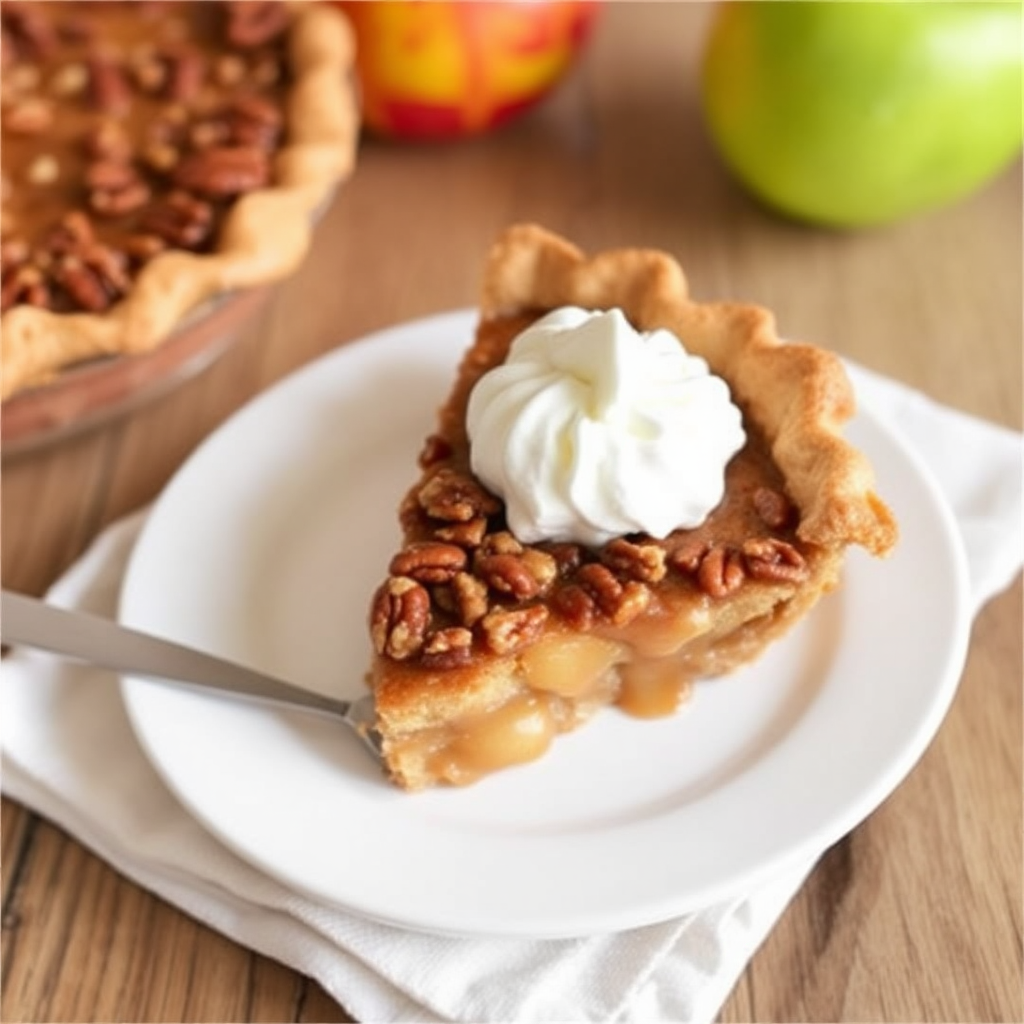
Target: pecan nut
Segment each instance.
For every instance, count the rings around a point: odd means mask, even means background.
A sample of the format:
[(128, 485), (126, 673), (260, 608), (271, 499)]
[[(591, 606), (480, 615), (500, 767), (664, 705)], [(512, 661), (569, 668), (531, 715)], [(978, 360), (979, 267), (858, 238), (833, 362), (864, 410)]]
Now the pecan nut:
[(139, 177), (130, 162), (122, 159), (100, 158), (89, 164), (85, 171), (84, 180), (89, 189), (116, 190), (122, 189), (137, 182)]
[(206, 62), (199, 50), (189, 47), (182, 47), (165, 54), (165, 78), (164, 93), (167, 98), (175, 102), (186, 102), (194, 98), (200, 90), (206, 74)]
[(752, 496), (752, 503), (759, 518), (769, 529), (781, 530), (792, 524), (794, 517), (795, 509), (791, 502), (785, 494), (772, 488), (761, 486), (756, 489)]
[(583, 587), (577, 584), (569, 584), (556, 590), (551, 600), (552, 605), (558, 613), (570, 626), (578, 631), (588, 631), (592, 626), (597, 613), (597, 607), (591, 594)]
[(644, 583), (634, 580), (622, 584), (607, 566), (597, 562), (584, 565), (578, 572), (576, 578), (578, 582), (592, 597), (601, 613), (615, 625), (626, 625), (647, 609), (651, 600), (651, 592)]
[(54, 279), (71, 297), (78, 306), (90, 312), (102, 312), (111, 305), (112, 297), (105, 287), (100, 277), (77, 256), (68, 254), (59, 260), (54, 270)]
[(468, 573), (460, 572), (451, 580), (451, 588), (454, 600), (455, 608), (463, 625), (468, 627), (473, 625), (486, 614), (489, 608), (487, 586), (483, 581)]
[(116, 117), (124, 116), (128, 112), (131, 102), (131, 90), (127, 76), (119, 63), (106, 54), (93, 54), (87, 62), (92, 102), (101, 113)]
[(119, 217), (139, 210), (149, 202), (151, 195), (148, 185), (140, 180), (119, 189), (98, 189), (90, 192), (88, 201), (91, 209), (100, 217)]
[(752, 578), (764, 581), (799, 583), (807, 578), (809, 571), (804, 558), (794, 546), (776, 538), (754, 538), (743, 542), (742, 551), (747, 571)]
[(421, 661), (424, 667), (447, 670), (467, 664), (471, 659), (472, 651), (472, 634), (469, 629), (460, 627), (449, 627), (432, 632), (426, 639), (421, 654)]
[(478, 547), (484, 539), (487, 528), (487, 520), (481, 517), (464, 522), (448, 523), (434, 529), (434, 535), (440, 540), (462, 546), (470, 549)]
[(41, 244), (43, 250), (55, 256), (77, 253), (95, 243), (95, 235), (92, 223), (87, 215), (81, 211), (70, 211), (44, 235)]
[(5, 40), (10, 39), (14, 51), (29, 58), (42, 59), (51, 54), (57, 43), (57, 36), (49, 17), (36, 8), (18, 4), (5, 4), (2, 9), (3, 25)]
[(183, 191), (176, 191), (146, 209), (140, 217), (139, 227), (143, 233), (155, 235), (174, 247), (188, 249), (196, 249), (203, 245), (212, 233), (214, 216), (213, 206)]
[(213, 198), (227, 198), (265, 186), (270, 181), (270, 164), (267, 154), (259, 148), (242, 146), (211, 146), (182, 158), (174, 169), (172, 176), (174, 183), (180, 188)]
[(501, 506), (499, 501), (472, 478), (455, 470), (442, 468), (428, 480), (420, 490), (417, 499), (421, 508), (429, 517), (447, 522), (466, 522), (476, 518), (489, 516), (499, 511)]
[(678, 571), (687, 574), (697, 573), (702, 562), (710, 547), (708, 542), (694, 536), (688, 536), (680, 544), (671, 550), (667, 559), (669, 564)]
[(32, 136), (41, 134), (49, 129), (53, 122), (53, 106), (43, 99), (33, 97), (7, 104), (3, 107), (3, 123), (5, 130), (18, 135)]
[(504, 594), (508, 594), (521, 601), (537, 596), (541, 588), (539, 583), (521, 557), (513, 554), (478, 554), (474, 562), (475, 574), (494, 590)]
[(6, 312), (12, 306), (23, 304), (49, 309), (51, 298), (50, 290), (40, 269), (30, 264), (5, 270), (0, 288), (0, 311)]
[(67, 292), (78, 306), (90, 312), (102, 312), (129, 289), (130, 282), (125, 266), (125, 259), (123, 255), (102, 245), (91, 245), (80, 252), (64, 255), (56, 263), (53, 273), (54, 280)]
[(452, 544), (429, 542), (422, 542), (409, 545), (392, 559), (389, 570), (392, 575), (409, 577), (421, 583), (434, 584), (448, 582), (465, 567), (467, 560), (466, 552), (461, 548)]
[(640, 581), (653, 583), (662, 580), (666, 573), (666, 555), (664, 549), (653, 543), (635, 543), (623, 538), (615, 538), (607, 543), (601, 553), (601, 559), (610, 568), (621, 575)]
[(541, 605), (512, 609), (494, 608), (479, 623), (486, 644), (495, 654), (508, 654), (531, 643), (540, 636), (548, 617), (548, 609)]
[(225, 113), (225, 121), (229, 137), (235, 145), (248, 146), (270, 149), (275, 147), (283, 125), (283, 116), (281, 110), (267, 99), (259, 95), (246, 93), (235, 97)]
[(370, 627), (375, 650), (380, 654), (385, 654), (396, 660), (404, 660), (418, 653), (423, 646), (430, 618), (430, 597), (426, 589), (415, 581), (407, 577), (390, 577), (378, 590), (373, 600)]
[(564, 575), (569, 574), (580, 566), (582, 559), (582, 553), (580, 547), (576, 544), (568, 542), (546, 542), (538, 548), (549, 555), (554, 559), (558, 572)]
[(713, 598), (722, 598), (736, 590), (742, 583), (745, 576), (743, 561), (738, 551), (730, 547), (720, 546), (712, 546), (702, 558), (697, 571), (698, 584), (703, 592)]

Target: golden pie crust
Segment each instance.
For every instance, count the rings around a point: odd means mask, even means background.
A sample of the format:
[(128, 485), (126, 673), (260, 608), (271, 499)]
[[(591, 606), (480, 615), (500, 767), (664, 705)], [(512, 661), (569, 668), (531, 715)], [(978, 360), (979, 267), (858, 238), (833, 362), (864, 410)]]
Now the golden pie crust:
[[(106, 310), (63, 312), (21, 303), (10, 307), (2, 316), (2, 398), (47, 382), (67, 366), (102, 356), (143, 353), (153, 349), (214, 297), (280, 280), (296, 269), (308, 250), (315, 216), (353, 169), (360, 126), (353, 81), (354, 37), (344, 16), (327, 5), (311, 3), (282, 4), (249, 4), (255, 17), (275, 16), (271, 8), (281, 6), (288, 10), (285, 46), (290, 77), (281, 101), (285, 130), (283, 143), (273, 151), (271, 182), (238, 196), (224, 213), (212, 251), (197, 252), (171, 246), (142, 265), (125, 294)], [(118, 8), (120, 4), (82, 5), (83, 7)], [(17, 5), (4, 4), (5, 13)]]
[[(539, 757), (558, 733), (574, 728), (609, 703), (642, 717), (670, 713), (687, 698), (693, 680), (723, 674), (755, 658), (839, 583), (845, 551), (853, 543), (882, 556), (897, 542), (896, 520), (874, 491), (874, 475), (866, 457), (845, 441), (840, 430), (854, 411), (854, 395), (838, 357), (814, 346), (780, 341), (771, 314), (754, 306), (691, 301), (683, 271), (667, 254), (638, 248), (602, 252), (587, 259), (573, 244), (535, 225), (516, 225), (499, 237), (486, 264), (478, 332), (419, 460), (423, 471), (399, 508), (404, 539), (371, 603), (370, 625), (375, 651), (370, 677), (388, 774), (403, 789), (472, 782), (493, 771)], [(596, 548), (561, 543), (522, 545), (506, 528), (503, 503), (471, 474), (464, 413), (472, 387), (484, 372), (502, 362), (514, 336), (545, 312), (568, 304), (594, 309), (620, 308), (637, 330), (669, 329), (726, 381), (743, 413), (748, 442), (727, 467), (725, 498), (698, 529), (676, 531), (663, 541), (633, 533)]]

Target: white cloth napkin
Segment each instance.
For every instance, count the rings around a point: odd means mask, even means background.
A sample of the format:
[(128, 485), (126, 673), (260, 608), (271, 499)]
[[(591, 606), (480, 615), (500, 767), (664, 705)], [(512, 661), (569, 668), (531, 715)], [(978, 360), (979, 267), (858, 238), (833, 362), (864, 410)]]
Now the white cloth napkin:
[[(752, 955), (810, 871), (812, 863), (742, 897), (664, 923), (617, 934), (555, 941), (439, 937), (403, 931), (321, 905), (283, 887), (231, 853), (197, 824), (166, 789), (134, 740), (113, 675), (29, 651), (16, 651), (2, 663), (2, 791), (63, 827), (129, 878), (237, 941), (313, 977), (356, 1018), (367, 1022), (424, 1021), (644, 1021), (712, 1021)], [(901, 386), (856, 368), (852, 369), (861, 400), (903, 434), (932, 469), (960, 524), (968, 554), (974, 610), (1012, 581), (1024, 560), (1021, 435), (942, 407)], [(123, 569), (145, 513), (139, 513), (109, 528), (47, 595), (52, 603), (113, 616)]]

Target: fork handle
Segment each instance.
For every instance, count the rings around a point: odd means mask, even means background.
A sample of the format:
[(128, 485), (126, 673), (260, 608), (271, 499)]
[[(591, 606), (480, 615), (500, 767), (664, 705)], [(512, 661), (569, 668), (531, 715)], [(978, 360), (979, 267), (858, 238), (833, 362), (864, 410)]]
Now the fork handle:
[(5, 644), (29, 646), (120, 673), (203, 689), (346, 717), (352, 708), (352, 702), (327, 697), (224, 659), (122, 626), (110, 620), (80, 612), (63, 609), (40, 600), (2, 589), (0, 609), (0, 638)]

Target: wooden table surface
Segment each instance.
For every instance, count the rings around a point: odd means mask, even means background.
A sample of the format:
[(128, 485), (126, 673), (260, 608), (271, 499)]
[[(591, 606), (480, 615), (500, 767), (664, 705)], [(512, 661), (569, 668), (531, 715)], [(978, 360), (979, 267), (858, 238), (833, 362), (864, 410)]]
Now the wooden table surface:
[[(40, 594), (77, 557), (102, 526), (153, 499), (198, 443), (243, 403), (290, 370), (370, 330), (476, 302), (481, 258), (498, 229), (515, 220), (537, 220), (589, 248), (634, 244), (665, 248), (684, 262), (696, 297), (752, 300), (774, 309), (783, 335), (818, 342), (955, 407), (1017, 429), (1021, 427), (1021, 165), (958, 205), (890, 227), (848, 234), (797, 226), (763, 211), (737, 188), (715, 158), (700, 116), (697, 67), (710, 9), (701, 4), (630, 4), (607, 8), (584, 60), (542, 108), (497, 134), (456, 144), (407, 146), (364, 140), (357, 172), (324, 218), (307, 262), (212, 368), (141, 411), (67, 442), (3, 464), (3, 570), (5, 587)], [(959, 693), (934, 743), (896, 793), (824, 858), (749, 966), (721, 1013), (724, 1021), (1019, 1021), (1024, 1019), (1021, 990), (1021, 586), (1019, 581), (978, 616)], [(8, 799), (3, 802), (3, 1021), (340, 1021), (350, 1019), (316, 984), (221, 937), (121, 878), (67, 835)]]

